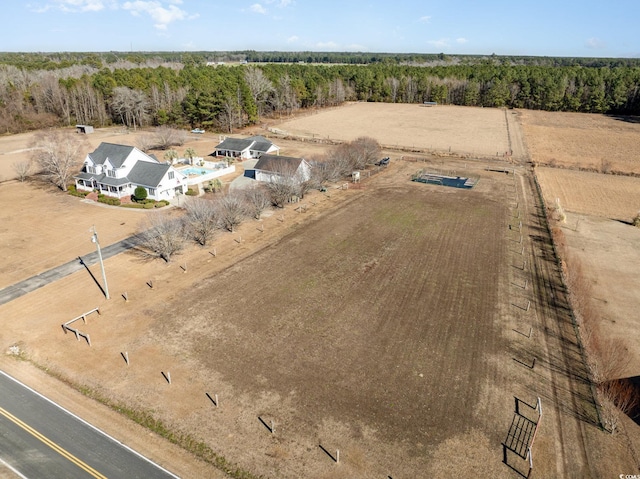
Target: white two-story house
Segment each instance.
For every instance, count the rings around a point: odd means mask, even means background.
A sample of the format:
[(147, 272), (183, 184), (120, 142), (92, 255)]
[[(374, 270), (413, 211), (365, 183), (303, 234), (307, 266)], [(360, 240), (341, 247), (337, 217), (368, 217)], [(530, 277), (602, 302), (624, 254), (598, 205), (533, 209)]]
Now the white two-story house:
[(156, 200), (170, 200), (178, 194), (184, 194), (187, 190), (187, 177), (168, 164), (159, 162), (155, 157), (146, 154), (135, 147), (102, 142), (95, 151), (87, 154), (82, 172), (74, 176), (76, 188), (80, 190), (90, 191), (95, 190), (108, 196), (123, 198), (133, 195), (135, 190), (140, 185), (148, 191), (148, 198)]

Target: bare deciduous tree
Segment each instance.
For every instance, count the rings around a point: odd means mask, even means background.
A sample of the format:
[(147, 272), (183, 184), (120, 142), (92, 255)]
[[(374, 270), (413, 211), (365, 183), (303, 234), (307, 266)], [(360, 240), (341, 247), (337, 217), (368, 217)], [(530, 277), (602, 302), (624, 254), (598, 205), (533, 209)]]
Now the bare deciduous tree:
[(137, 141), (137, 145), (140, 150), (146, 152), (152, 149), (158, 149), (165, 150), (170, 148), (173, 146), (181, 146), (185, 143), (187, 135), (185, 131), (173, 128), (164, 125), (158, 127), (151, 133), (147, 133), (139, 137)]
[(273, 205), (280, 208), (284, 207), (284, 204), (290, 201), (293, 196), (298, 196), (302, 197), (308, 189), (308, 179), (303, 176), (301, 172), (297, 170), (293, 163), (277, 160), (268, 167), (271, 173), (271, 175), (265, 186), (269, 193)]
[(238, 97), (231, 95), (227, 95), (221, 103), (221, 108), (218, 116), (218, 120), (220, 124), (228, 133), (232, 133), (234, 128), (241, 124), (242, 112), (242, 107)]
[(187, 135), (186, 131), (164, 126), (159, 126), (154, 130), (153, 136), (155, 143), (154, 148), (165, 150), (173, 146), (181, 146), (185, 143)]
[(300, 107), (298, 96), (291, 79), (287, 73), (280, 78), (272, 96), (272, 101), (274, 109), (279, 112), (286, 111), (287, 115), (291, 115), (292, 112)]
[(263, 212), (266, 209), (271, 205), (271, 198), (268, 190), (264, 186), (258, 185), (244, 190), (244, 197), (246, 202), (247, 212), (256, 219), (260, 219)]
[(220, 225), (220, 221), (218, 217), (216, 205), (213, 201), (200, 198), (195, 198), (185, 204), (186, 214), (185, 218), (189, 233), (195, 241), (204, 246), (213, 238), (216, 230)]
[(31, 174), (33, 165), (32, 161), (28, 160), (24, 160), (22, 161), (14, 162), (12, 166), (13, 169), (16, 174), (16, 178), (21, 182), (24, 182), (29, 175)]
[(145, 93), (139, 90), (133, 90), (127, 87), (114, 87), (111, 104), (111, 108), (115, 116), (119, 118), (124, 125), (135, 128), (144, 124), (146, 121), (148, 106), (148, 99)]
[(152, 133), (146, 133), (139, 136), (136, 141), (136, 146), (142, 151), (146, 153), (147, 152), (155, 147), (155, 141), (154, 137)]
[(185, 241), (185, 232), (184, 223), (180, 218), (176, 218), (164, 213), (152, 213), (147, 218), (142, 227), (140, 246), (149, 256), (161, 258), (167, 262), (169, 262), (172, 256), (183, 249)]
[(218, 217), (222, 225), (230, 232), (234, 232), (235, 228), (240, 225), (247, 215), (246, 210), (246, 206), (241, 194), (232, 192), (224, 196), (216, 201), (216, 208)]
[(387, 77), (385, 80), (385, 84), (389, 87), (390, 91), (391, 102), (395, 103), (397, 102), (399, 86), (400, 86), (400, 82), (397, 78), (393, 77)]
[(606, 428), (614, 434), (618, 427), (620, 419), (620, 414), (629, 414), (633, 412), (638, 405), (638, 398), (635, 387), (626, 379), (614, 379), (616, 380), (606, 381), (598, 384), (598, 390), (604, 400), (603, 403), (603, 418)]
[(381, 155), (381, 148), (377, 140), (370, 137), (362, 136), (364, 137), (359, 137), (350, 143), (352, 149), (356, 151), (357, 162), (353, 165), (355, 170), (361, 169), (378, 161)]
[(379, 143), (375, 139), (368, 137), (360, 137), (350, 142), (341, 144), (329, 152), (325, 160), (320, 167), (322, 171), (320, 178), (325, 181), (336, 181), (346, 176), (350, 175), (352, 171), (364, 169), (368, 165), (372, 164), (379, 160), (381, 153), (381, 149)]
[(44, 175), (54, 184), (64, 191), (67, 191), (68, 185), (74, 174), (79, 172), (81, 163), (81, 159), (84, 155), (88, 146), (86, 139), (82, 136), (68, 131), (54, 130), (40, 132), (35, 135), (31, 145), (33, 148), (31, 156), (34, 161), (39, 165)]
[(274, 89), (273, 85), (260, 68), (253, 66), (249, 66), (245, 71), (245, 80), (257, 107), (258, 116), (260, 116), (264, 113), (265, 105), (269, 95)]

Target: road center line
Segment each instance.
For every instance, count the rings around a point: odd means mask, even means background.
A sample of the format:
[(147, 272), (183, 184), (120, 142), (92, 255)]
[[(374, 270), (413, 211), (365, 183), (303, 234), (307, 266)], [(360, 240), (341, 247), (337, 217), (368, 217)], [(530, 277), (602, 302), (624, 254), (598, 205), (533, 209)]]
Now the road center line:
[(107, 479), (106, 477), (52, 441), (4, 409), (5, 408), (0, 407), (0, 414), (8, 419), (39, 440), (64, 457), (68, 460), (76, 465), (92, 476), (97, 479)]

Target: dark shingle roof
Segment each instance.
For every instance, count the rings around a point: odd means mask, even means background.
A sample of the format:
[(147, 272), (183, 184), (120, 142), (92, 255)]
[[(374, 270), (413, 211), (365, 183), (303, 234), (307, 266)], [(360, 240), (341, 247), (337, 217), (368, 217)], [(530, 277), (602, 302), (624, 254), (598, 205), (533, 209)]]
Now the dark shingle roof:
[(134, 148), (135, 147), (108, 143), (101, 143), (96, 150), (92, 152), (88, 155), (95, 164), (103, 164), (108, 159), (115, 168), (120, 168), (126, 159), (131, 153)]
[(138, 161), (127, 176), (130, 182), (140, 185), (151, 187), (157, 187), (164, 176), (171, 166), (168, 164), (160, 164), (143, 161)]
[(223, 142), (216, 146), (216, 150), (242, 151), (251, 146), (251, 150), (262, 152), (268, 151), (273, 145), (273, 143), (261, 135), (254, 136), (243, 139), (230, 138), (226, 138)]
[(263, 154), (253, 168), (259, 170), (279, 173), (296, 172), (303, 160), (302, 158), (291, 157), (267, 154)]
[(119, 186), (124, 185), (129, 183), (130, 181), (127, 177), (121, 178), (116, 178), (110, 177), (106, 175), (100, 175), (100, 177), (96, 178), (97, 181), (102, 184), (110, 186)]
[(252, 145), (251, 150), (262, 152), (266, 152), (274, 145), (270, 142), (266, 141), (257, 141)]
[(223, 142), (216, 146), (216, 150), (242, 151), (249, 147), (252, 143), (251, 140), (244, 139), (226, 138)]
[(90, 173), (84, 172), (82, 172), (78, 174), (73, 177), (76, 178), (86, 180), (91, 180), (97, 178), (102, 175), (98, 175)]

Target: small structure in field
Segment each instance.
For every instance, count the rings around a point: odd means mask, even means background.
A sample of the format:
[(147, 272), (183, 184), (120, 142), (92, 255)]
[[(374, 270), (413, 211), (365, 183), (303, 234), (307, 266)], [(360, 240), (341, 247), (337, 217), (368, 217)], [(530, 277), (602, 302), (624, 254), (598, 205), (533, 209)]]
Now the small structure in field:
[(94, 132), (94, 130), (93, 126), (85, 125), (76, 125), (76, 131), (77, 133), (86, 134), (90, 134)]

